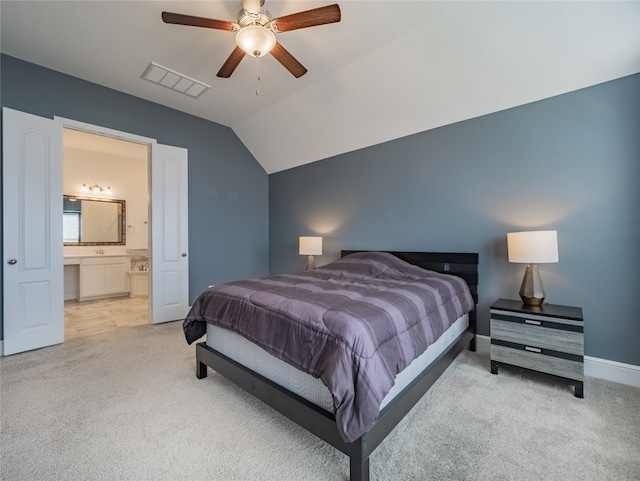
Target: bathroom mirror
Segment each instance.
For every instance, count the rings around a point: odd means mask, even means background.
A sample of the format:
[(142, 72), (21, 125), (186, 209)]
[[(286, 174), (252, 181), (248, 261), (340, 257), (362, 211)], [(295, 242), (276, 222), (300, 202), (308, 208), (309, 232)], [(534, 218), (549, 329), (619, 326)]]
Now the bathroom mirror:
[(63, 241), (65, 246), (121, 245), (125, 245), (125, 221), (126, 209), (124, 200), (94, 198), (63, 195)]

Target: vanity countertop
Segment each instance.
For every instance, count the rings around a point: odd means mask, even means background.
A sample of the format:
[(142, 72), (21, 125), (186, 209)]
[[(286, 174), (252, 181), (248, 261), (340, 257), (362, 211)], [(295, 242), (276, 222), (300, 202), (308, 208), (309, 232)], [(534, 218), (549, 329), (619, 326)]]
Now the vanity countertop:
[(63, 256), (63, 261), (64, 265), (80, 265), (82, 258), (94, 258), (117, 257), (131, 257), (127, 254), (109, 253), (103, 254), (72, 254)]

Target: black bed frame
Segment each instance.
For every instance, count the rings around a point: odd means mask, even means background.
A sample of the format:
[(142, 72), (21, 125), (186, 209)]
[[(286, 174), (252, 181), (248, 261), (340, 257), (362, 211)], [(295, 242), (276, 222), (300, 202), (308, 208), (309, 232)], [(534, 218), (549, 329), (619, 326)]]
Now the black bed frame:
[[(366, 433), (352, 443), (345, 442), (339, 434), (333, 413), (324, 410), (209, 347), (204, 342), (196, 344), (196, 377), (201, 379), (207, 376), (207, 366), (211, 368), (265, 403), (345, 454), (350, 457), (350, 481), (369, 481), (369, 456), (422, 397), (467, 345), (471, 351), (476, 351), (476, 311), (469, 312), (469, 327), (448, 350), (442, 354), (406, 388), (382, 409), (375, 425)], [(458, 276), (466, 280), (477, 306), (478, 298), (478, 253), (447, 253), (397, 252), (389, 251), (395, 256), (410, 263), (427, 269)], [(354, 253), (363, 251), (342, 251), (342, 257)]]

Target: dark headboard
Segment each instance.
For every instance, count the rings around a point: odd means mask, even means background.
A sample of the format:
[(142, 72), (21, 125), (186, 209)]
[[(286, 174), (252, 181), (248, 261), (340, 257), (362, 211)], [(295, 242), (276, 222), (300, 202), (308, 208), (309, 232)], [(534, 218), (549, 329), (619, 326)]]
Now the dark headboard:
[[(454, 253), (432, 252), (409, 252), (385, 251), (411, 264), (416, 265), (425, 269), (447, 274), (455, 275), (464, 279), (467, 283), (476, 304), (478, 303), (478, 271), (479, 255), (476, 253)], [(370, 251), (348, 250), (342, 250), (341, 257), (351, 254), (361, 252), (368, 252)]]

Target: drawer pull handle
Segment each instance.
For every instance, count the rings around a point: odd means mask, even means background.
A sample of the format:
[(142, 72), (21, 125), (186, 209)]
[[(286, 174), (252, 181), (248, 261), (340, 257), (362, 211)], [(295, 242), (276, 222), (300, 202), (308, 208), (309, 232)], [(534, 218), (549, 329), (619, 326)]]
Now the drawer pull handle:
[(540, 353), (542, 352), (542, 349), (528, 346), (524, 346), (526, 347), (524, 349), (531, 352)]
[(541, 325), (541, 321), (538, 321), (529, 319), (525, 319), (524, 322), (525, 323), (527, 324), (540, 326)]

